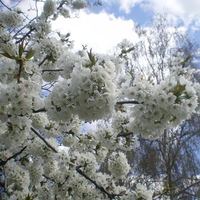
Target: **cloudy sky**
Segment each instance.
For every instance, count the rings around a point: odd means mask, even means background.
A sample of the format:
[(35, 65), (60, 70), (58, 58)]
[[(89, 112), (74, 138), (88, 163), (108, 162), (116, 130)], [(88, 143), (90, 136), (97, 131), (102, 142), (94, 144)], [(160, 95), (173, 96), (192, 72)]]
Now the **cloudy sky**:
[[(168, 12), (175, 22), (184, 27), (188, 30), (189, 35), (193, 38), (200, 44), (200, 0), (165, 0), (167, 1), (159, 0), (101, 0), (103, 6), (92, 8), (79, 12), (78, 17), (67, 19), (61, 18), (53, 24), (53, 29), (64, 33), (71, 32), (71, 39), (75, 41), (75, 49), (81, 49), (82, 45), (86, 45), (95, 51), (101, 53), (109, 52), (114, 46), (125, 38), (133, 42), (137, 40), (137, 37), (134, 31), (134, 25), (139, 24), (143, 26), (149, 26), (152, 18), (156, 13), (161, 13)], [(32, 0), (22, 0), (18, 7), (27, 8), (34, 1)], [(15, 4), (16, 0), (1, 0), (9, 4)], [(95, 2), (95, 0), (88, 0), (91, 2)]]
[[(137, 39), (136, 34), (134, 32), (134, 25), (139, 24), (143, 26), (149, 26), (152, 18), (156, 13), (161, 13), (168, 12), (170, 16), (174, 19), (174, 21), (187, 29), (191, 37), (195, 38), (199, 44), (200, 42), (200, 35), (198, 39), (198, 35), (200, 34), (200, 0), (169, 0), (165, 1), (161, 0), (101, 0), (103, 6), (96, 8), (91, 8), (86, 11), (81, 11), (79, 14), (79, 18), (67, 19), (69, 20), (60, 19), (60, 23), (56, 23), (54, 27), (55, 29), (59, 29), (64, 32), (69, 31), (71, 34), (72, 39), (74, 39), (75, 43), (75, 48), (81, 48), (81, 44), (87, 44), (89, 48), (92, 48), (101, 53), (106, 52), (110, 50), (118, 43), (125, 38), (133, 42)], [(90, 2), (94, 2), (94, 0), (90, 0)]]

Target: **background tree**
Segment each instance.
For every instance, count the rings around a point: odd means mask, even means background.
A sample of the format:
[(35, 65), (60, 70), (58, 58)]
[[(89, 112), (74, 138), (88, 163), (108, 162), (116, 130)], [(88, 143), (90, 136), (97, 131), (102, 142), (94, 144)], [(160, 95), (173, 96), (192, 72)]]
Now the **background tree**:
[(139, 139), (139, 145), (138, 149), (134, 151), (132, 155), (128, 156), (133, 168), (133, 172), (141, 182), (146, 184), (150, 187), (155, 187), (157, 184), (158, 189), (154, 194), (154, 199), (163, 199), (163, 196), (167, 196), (171, 199), (195, 199), (199, 198), (199, 186), (200, 182), (199, 177), (199, 162), (200, 162), (198, 154), (199, 150), (199, 116), (194, 116), (192, 120), (187, 121), (176, 130), (171, 130), (170, 132), (166, 132), (162, 137), (154, 141), (146, 140), (142, 138)]
[[(199, 198), (199, 185), (200, 187), (199, 174), (200, 170), (199, 165), (199, 141), (200, 137), (199, 122), (199, 115), (193, 115), (190, 120), (186, 120), (183, 124), (175, 128), (165, 131), (163, 135), (156, 140), (150, 141), (140, 136), (138, 142), (138, 148), (130, 153), (128, 157), (131, 164), (134, 177), (137, 177), (140, 182), (147, 185), (147, 187), (157, 188), (158, 191), (154, 193), (154, 199), (164, 199), (164, 197), (169, 197), (169, 199), (195, 199)], [(181, 32), (181, 29), (172, 27), (166, 16), (158, 15), (154, 17), (152, 28), (146, 29), (137, 26), (138, 33), (142, 40), (134, 45), (127, 41), (124, 41), (117, 46), (122, 50), (120, 56), (126, 60), (126, 70), (134, 80), (136, 72), (140, 71), (144, 76), (148, 75), (148, 78), (152, 78), (158, 82), (162, 81), (168, 73), (178, 69), (180, 74), (188, 74), (195, 68), (199, 68), (198, 55), (198, 45), (191, 41), (185, 33)], [(198, 82), (198, 71), (193, 77), (193, 82)], [(178, 54), (181, 58), (176, 58)], [(176, 65), (174, 65), (174, 60), (176, 61)], [(147, 75), (146, 71), (150, 72)]]

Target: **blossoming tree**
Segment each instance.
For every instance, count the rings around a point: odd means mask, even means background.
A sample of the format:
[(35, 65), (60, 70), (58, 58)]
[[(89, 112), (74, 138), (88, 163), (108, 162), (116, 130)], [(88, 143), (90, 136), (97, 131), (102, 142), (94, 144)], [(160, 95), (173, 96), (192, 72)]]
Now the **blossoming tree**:
[[(123, 55), (135, 49), (123, 50), (119, 56), (101, 55), (85, 50), (76, 53), (72, 53), (69, 34), (63, 35), (59, 33), (54, 37), (51, 33), (51, 21), (56, 20), (59, 15), (69, 18), (71, 9), (81, 9), (89, 5), (85, 0), (68, 0), (60, 1), (46, 0), (40, 15), (36, 9), (36, 16), (27, 22), (27, 17), (17, 8), (10, 8), (4, 5), (5, 9), (0, 12), (0, 126), (0, 175), (1, 199), (19, 200), (63, 199), (152, 199), (153, 192), (141, 184), (136, 184), (135, 188), (129, 187), (123, 183), (127, 178), (130, 168), (125, 153), (136, 146), (137, 134), (142, 134), (144, 138), (154, 139), (168, 130), (180, 124), (198, 110), (199, 84), (192, 82), (192, 73), (180, 64), (182, 55), (171, 61), (173, 70), (168, 70), (161, 76), (148, 77), (148, 71), (135, 71), (134, 74), (126, 73)], [(95, 121), (99, 120), (99, 127), (94, 131), (82, 132), (82, 123)], [(105, 160), (108, 162), (108, 173), (102, 173), (100, 169)], [(59, 145), (66, 147), (67, 151), (60, 150)]]
[[(126, 181), (130, 183), (133, 179), (141, 183), (154, 190), (153, 199), (167, 199), (171, 200), (178, 199), (197, 199), (199, 195), (199, 187), (200, 183), (199, 176), (199, 156), (197, 155), (199, 151), (199, 115), (196, 113), (179, 125), (167, 130), (154, 141), (139, 137), (137, 148), (127, 154), (128, 160), (132, 167), (132, 173)], [(136, 30), (140, 36), (140, 40), (133, 45), (126, 40), (122, 41), (118, 46), (119, 50), (123, 53), (121, 54), (126, 60), (126, 71), (132, 78), (134, 81), (134, 76), (139, 72), (146, 76), (153, 78), (158, 83), (175, 70), (179, 70), (185, 76), (191, 76), (194, 82), (198, 82), (199, 72), (193, 69), (199, 68), (198, 46), (187, 36), (181, 27), (175, 28), (171, 24), (167, 14), (163, 15), (158, 14), (154, 16), (152, 22), (148, 28), (137, 27)], [(122, 54), (130, 50), (134, 47), (134, 51), (130, 51), (129, 54)], [(103, 168), (106, 169), (106, 164)]]

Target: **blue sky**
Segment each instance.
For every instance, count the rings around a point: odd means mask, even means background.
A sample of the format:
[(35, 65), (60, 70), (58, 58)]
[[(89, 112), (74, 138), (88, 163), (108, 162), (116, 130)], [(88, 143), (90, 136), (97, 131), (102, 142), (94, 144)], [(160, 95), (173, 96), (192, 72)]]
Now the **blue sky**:
[[(173, 17), (176, 23), (174, 24), (180, 24), (186, 28), (191, 36), (192, 37), (196, 38), (199, 43), (200, 43), (200, 1), (198, 0), (169, 0), (165, 1), (159, 0), (102, 0), (103, 5), (102, 8), (106, 10), (107, 13), (113, 13), (117, 17), (124, 17), (124, 19), (130, 19), (143, 26), (148, 26), (153, 16), (158, 13), (162, 13), (166, 12)], [(99, 7), (98, 10), (102, 10)]]
[[(161, 0), (101, 0), (102, 6), (100, 7), (92, 8), (87, 11), (80, 12), (80, 16), (79, 20), (80, 24), (73, 21), (69, 22), (68, 23), (71, 28), (72, 37), (75, 41), (75, 46), (76, 48), (80, 47), (79, 34), (82, 33), (82, 37), (81, 38), (83, 43), (88, 44), (88, 47), (93, 47), (96, 51), (103, 52), (105, 51), (108, 52), (118, 43), (125, 38), (133, 42), (137, 40), (137, 38), (134, 32), (134, 25), (139, 24), (143, 26), (149, 26), (151, 22), (153, 16), (158, 13), (163, 14), (167, 12), (169, 17), (174, 21), (174, 26), (181, 25), (183, 30), (187, 31), (190, 37), (194, 39), (200, 45), (200, 0), (169, 0), (165, 1)], [(96, 0), (90, 0), (90, 2), (94, 2)], [(83, 30), (79, 31), (80, 26)], [(74, 32), (78, 31), (78, 35)], [(75, 27), (77, 24), (78, 30)], [(104, 44), (105, 48), (102, 48)], [(110, 50), (108, 46), (108, 45), (110, 45)], [(97, 36), (95, 39), (95, 35)], [(108, 30), (106, 31), (101, 30)]]
[[(112, 13), (116, 16), (114, 17), (123, 17), (126, 19), (130, 19), (135, 21), (143, 25), (146, 25), (149, 21), (149, 19), (153, 16), (153, 12), (151, 11), (146, 11), (140, 7), (143, 5), (139, 3), (137, 3), (131, 8), (130, 12), (126, 13), (125, 11), (120, 9), (119, 4), (115, 2), (116, 3), (108, 3), (104, 1), (102, 1), (102, 6), (95, 7), (91, 9), (93, 11), (97, 13), (101, 12), (103, 8), (107, 13)], [(92, 1), (90, 2), (94, 2), (96, 1)]]
[[(57, 22), (53, 24), (53, 30), (59, 31), (63, 33), (71, 32), (71, 39), (75, 41), (75, 49), (81, 49), (82, 45), (86, 45), (90, 48), (93, 48), (96, 52), (103, 53), (109, 52), (120, 42), (124, 39), (129, 40), (134, 43), (138, 39), (134, 31), (134, 26), (137, 24), (148, 27), (153, 16), (158, 13), (162, 14), (167, 11), (169, 14), (168, 16), (174, 21), (174, 25), (181, 24), (183, 30), (187, 31), (191, 37), (195, 39), (200, 45), (200, 0), (130, 0), (101, 0), (102, 6), (80, 11), (79, 14), (79, 18), (65, 19), (61, 17)], [(31, 4), (34, 5), (34, 0), (21, 0), (19, 7), (24, 10), (29, 8)], [(8, 5), (12, 5), (17, 1), (9, 0), (4, 0), (2, 1)], [(95, 2), (95, 0), (89, 0), (90, 3)]]

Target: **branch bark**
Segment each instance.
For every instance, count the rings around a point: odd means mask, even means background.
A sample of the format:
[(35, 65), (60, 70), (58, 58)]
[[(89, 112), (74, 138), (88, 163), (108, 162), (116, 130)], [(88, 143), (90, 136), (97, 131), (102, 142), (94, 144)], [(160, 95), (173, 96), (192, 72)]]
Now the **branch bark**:
[(51, 145), (46, 141), (44, 137), (42, 137), (42, 135), (36, 130), (32, 127), (31, 128), (30, 127), (31, 131), (35, 133), (46, 145), (48, 147), (53, 151), (56, 153), (58, 153), (58, 151)]
[(123, 196), (120, 194), (111, 194), (107, 191), (101, 186), (99, 185), (93, 180), (82, 171), (82, 170), (80, 169), (84, 167), (80, 165), (81, 166), (77, 166), (76, 169), (76, 171), (86, 179), (95, 185), (95, 187), (105, 194), (107, 195), (110, 200), (115, 199), (115, 197)]
[(0, 161), (0, 166), (4, 166), (8, 161), (15, 158), (23, 152), (27, 147), (28, 146), (23, 147), (19, 152), (15, 153), (15, 154), (4, 161)]

